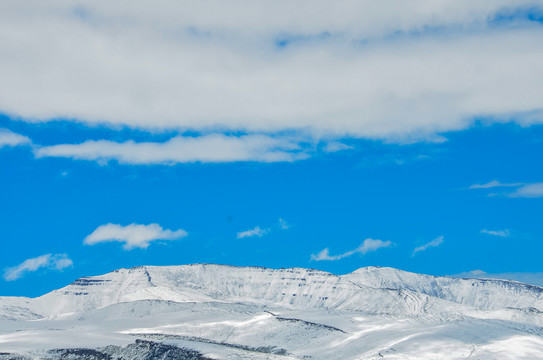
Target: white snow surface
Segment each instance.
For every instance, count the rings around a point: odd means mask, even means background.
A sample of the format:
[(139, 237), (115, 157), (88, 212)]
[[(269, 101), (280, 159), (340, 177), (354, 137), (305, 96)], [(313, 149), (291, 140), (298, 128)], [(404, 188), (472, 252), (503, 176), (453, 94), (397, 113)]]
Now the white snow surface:
[(0, 297), (0, 353), (18, 353), (33, 358), (41, 358), (49, 348), (97, 348), (109, 345), (125, 345), (139, 338), (146, 338), (196, 350), (213, 359), (543, 359), (543, 288), (513, 281), (438, 277), (411, 273), (390, 268), (368, 267), (340, 276), (317, 270), (300, 268), (274, 269), (206, 264), (158, 267), (148, 266), (118, 270), (104, 275), (82, 278), (65, 287), (36, 298)]

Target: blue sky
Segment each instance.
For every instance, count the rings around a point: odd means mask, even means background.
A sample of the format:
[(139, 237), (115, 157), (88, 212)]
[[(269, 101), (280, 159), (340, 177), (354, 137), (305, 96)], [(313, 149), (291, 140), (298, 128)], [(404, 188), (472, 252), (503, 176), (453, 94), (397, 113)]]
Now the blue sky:
[(3, 4), (1, 76), (6, 81), (0, 92), (0, 266), (0, 295), (37, 296), (81, 277), (139, 265), (167, 265), (203, 262), (274, 267), (310, 267), (342, 274), (371, 264), (436, 275), (456, 274), (479, 270), (491, 274), (518, 273), (536, 278), (541, 269), (543, 196), (543, 57), (541, 9), (536, 1), (461, 3), (436, 2), (432, 7), (416, 2), (400, 13), (393, 7), (340, 2), (333, 8), (337, 16), (328, 18), (306, 4), (283, 15), (287, 9), (282, 2), (245, 8), (245, 15), (262, 21), (252, 22), (226, 7), (223, 16), (213, 15), (197, 5), (184, 5), (183, 11), (150, 12), (141, 5), (111, 6), (104, 2), (74, 4), (60, 1), (53, 9), (38, 2), (33, 13), (21, 6)]

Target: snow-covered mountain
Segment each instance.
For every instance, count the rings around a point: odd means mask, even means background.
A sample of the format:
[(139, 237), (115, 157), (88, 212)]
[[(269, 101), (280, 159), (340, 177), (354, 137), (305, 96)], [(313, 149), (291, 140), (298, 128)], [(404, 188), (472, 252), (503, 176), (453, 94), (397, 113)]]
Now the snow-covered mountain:
[(67, 286), (37, 298), (0, 297), (0, 359), (14, 358), (18, 354), (31, 358), (77, 358), (92, 359), (125, 358), (144, 358), (157, 349), (181, 349), (194, 358), (229, 359), (384, 359), (543, 359), (543, 288), (511, 281), (438, 277), (416, 274), (389, 268), (368, 267), (340, 276), (312, 269), (274, 269), (203, 264), (164, 267), (146, 266), (119, 270), (99, 276), (81, 278)]

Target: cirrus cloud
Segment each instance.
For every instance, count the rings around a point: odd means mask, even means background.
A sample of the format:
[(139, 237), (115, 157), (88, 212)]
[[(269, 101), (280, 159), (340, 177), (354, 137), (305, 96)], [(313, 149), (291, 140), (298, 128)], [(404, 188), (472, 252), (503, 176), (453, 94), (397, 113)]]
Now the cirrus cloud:
[(366, 253), (375, 251), (382, 248), (386, 248), (391, 246), (394, 244), (390, 241), (383, 241), (381, 240), (368, 238), (357, 248), (338, 255), (330, 255), (328, 247), (324, 249), (317, 254), (311, 254), (311, 261), (332, 261), (339, 260), (344, 258), (349, 257), (357, 253), (364, 255)]
[(517, 187), (523, 185), (523, 183), (503, 183), (497, 180), (493, 180), (489, 182), (482, 184), (474, 184), (468, 187), (468, 189), (490, 189), (498, 187)]
[(439, 236), (433, 240), (421, 246), (416, 247), (413, 252), (412, 255), (413, 256), (419, 252), (425, 251), (430, 248), (440, 246), (444, 241), (444, 236)]
[(510, 236), (510, 232), (508, 229), (502, 230), (492, 230), (484, 229), (480, 231), (481, 233), (494, 236), (503, 237), (508, 237)]

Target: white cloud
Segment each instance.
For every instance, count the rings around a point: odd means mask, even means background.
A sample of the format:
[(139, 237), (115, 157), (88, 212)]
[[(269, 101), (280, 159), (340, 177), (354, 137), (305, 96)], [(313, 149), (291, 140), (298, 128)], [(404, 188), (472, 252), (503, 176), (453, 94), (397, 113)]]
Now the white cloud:
[(492, 230), (484, 229), (480, 231), (481, 233), (491, 235), (493, 236), (506, 237), (510, 236), (510, 232), (508, 229), (502, 230)]
[(512, 193), (508, 193), (507, 196), (511, 197), (524, 198), (536, 198), (543, 197), (543, 183), (533, 183), (529, 184), (526, 184), (518, 188), (513, 192)]
[(261, 237), (267, 234), (272, 230), (268, 229), (262, 229), (261, 227), (257, 226), (255, 228), (237, 233), (237, 238), (240, 239), (250, 237)]
[(468, 187), (468, 189), (487, 189), (499, 187), (517, 187), (523, 185), (523, 183), (502, 183), (497, 180), (493, 180), (489, 182), (484, 184), (474, 184)]
[[(245, 231), (238, 232), (237, 234), (237, 238), (240, 239), (250, 237), (262, 237), (272, 232), (272, 228), (271, 227), (267, 228), (262, 228), (259, 226), (257, 226), (253, 228)], [(277, 226), (280, 230), (285, 230), (290, 229), (291, 225), (283, 219), (279, 217), (278, 221)]]
[(13, 281), (19, 279), (27, 273), (36, 271), (43, 268), (55, 270), (61, 270), (65, 268), (73, 266), (72, 260), (65, 254), (46, 254), (38, 257), (28, 259), (16, 266), (5, 269), (3, 276), (6, 281)]
[(100, 226), (84, 239), (84, 244), (89, 245), (93, 245), (104, 242), (119, 242), (124, 243), (123, 248), (129, 250), (136, 248), (147, 248), (151, 242), (159, 240), (175, 240), (184, 237), (188, 235), (186, 231), (181, 229), (174, 231), (162, 228), (159, 224), (153, 223), (148, 225), (136, 224), (135, 223), (125, 226), (109, 223)]
[(515, 198), (536, 198), (543, 197), (543, 183), (502, 183), (496, 180), (493, 180), (488, 183), (484, 184), (476, 184), (472, 185), (467, 189), (487, 189), (499, 187), (515, 187), (514, 191), (508, 192), (496, 193), (492, 193), (487, 196), (498, 196), (500, 195)]
[(281, 218), (279, 218), (278, 223), (280, 229), (282, 230), (286, 230), (290, 228), (291, 226), (288, 222)]
[(354, 147), (345, 144), (337, 141), (332, 141), (334, 142), (329, 142), (323, 149), (324, 151), (329, 153), (332, 152), (336, 152), (340, 151), (353, 149)]
[(416, 253), (427, 250), (429, 248), (433, 247), (437, 247), (441, 245), (444, 241), (444, 237), (443, 236), (439, 236), (433, 240), (421, 246), (415, 248), (412, 254), (413, 257)]
[[(469, 128), (474, 116), (503, 121), (514, 120), (526, 125), (542, 121), (543, 85), (543, 26), (518, 19), (512, 27), (492, 24), (496, 17), (506, 18), (524, 9), (541, 7), (538, 0), (465, 0), (411, 1), (408, 6), (402, 1), (313, 1), (223, 0), (189, 1), (161, 0), (157, 3), (101, 0), (89, 2), (67, 0), (49, 1), (30, 0), (0, 2), (0, 45), (3, 55), (0, 60), (0, 111), (27, 121), (46, 121), (62, 118), (84, 122), (145, 128), (208, 131), (279, 132), (295, 129), (319, 136), (347, 136), (398, 140), (427, 138), (435, 133)], [(121, 152), (115, 143), (85, 143), (84, 156), (93, 157), (97, 150), (90, 149), (102, 145)], [(84, 151), (64, 147), (45, 150), (41, 153), (68, 153)]]
[(355, 249), (351, 250), (339, 255), (330, 256), (328, 247), (324, 249), (317, 254), (311, 254), (311, 260), (316, 261), (321, 261), (325, 260), (328, 261), (332, 261), (339, 260), (344, 258), (349, 257), (357, 253), (364, 254), (375, 251), (381, 248), (386, 248), (391, 246), (394, 244), (390, 241), (382, 241), (382, 240), (367, 238), (361, 245)]
[(195, 162), (227, 162), (248, 161), (271, 162), (291, 162), (309, 157), (301, 148), (296, 139), (284, 137), (274, 137), (262, 135), (228, 136), (220, 134), (211, 134), (197, 137), (189, 137), (177, 136), (165, 142), (146, 142), (138, 143), (131, 141), (121, 143), (103, 140), (97, 141), (89, 141), (79, 144), (64, 144), (42, 147), (35, 150), (36, 157), (61, 157), (102, 162), (113, 160), (126, 164), (169, 164)]
[(0, 148), (10, 146), (28, 145), (31, 144), (31, 140), (27, 137), (13, 132), (7, 129), (4, 129), (0, 128)]

